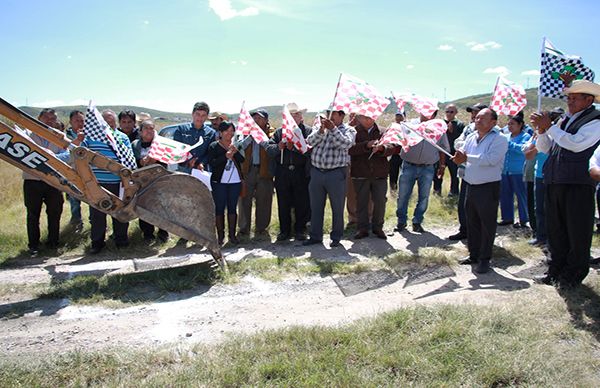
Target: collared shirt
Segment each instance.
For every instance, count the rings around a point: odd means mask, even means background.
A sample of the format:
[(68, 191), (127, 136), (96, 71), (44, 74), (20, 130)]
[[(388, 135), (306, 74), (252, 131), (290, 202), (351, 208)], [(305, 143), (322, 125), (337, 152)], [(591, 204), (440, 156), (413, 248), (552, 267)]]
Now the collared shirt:
[[(596, 144), (600, 139), (600, 120), (594, 120), (580, 127), (576, 134), (571, 134), (560, 128), (562, 120), (553, 125), (545, 132), (539, 136), (535, 147), (542, 152), (549, 154), (554, 143), (567, 150), (574, 152), (580, 152)], [(569, 117), (563, 118), (568, 121), (567, 128), (586, 110), (582, 110)]]
[(473, 133), (467, 137), (464, 147), (462, 150), (467, 156), (464, 179), (468, 183), (474, 185), (500, 181), (505, 157), (508, 147), (508, 142), (506, 138), (494, 130), (490, 130), (483, 138), (479, 139), (479, 132)]
[(316, 129), (308, 136), (307, 143), (313, 147), (311, 157), (312, 165), (318, 168), (325, 169), (330, 169), (349, 166), (350, 158), (348, 151), (355, 141), (356, 133), (355, 129), (342, 123), (337, 127), (326, 131), (322, 134)]
[(600, 168), (600, 147), (598, 147), (592, 156), (589, 161), (589, 170), (591, 170), (593, 168)]
[(248, 135), (242, 140), (241, 145), (241, 149), (246, 150), (252, 144), (252, 156), (251, 165), (260, 165), (260, 146), (267, 147), (268, 141), (257, 143), (251, 135)]

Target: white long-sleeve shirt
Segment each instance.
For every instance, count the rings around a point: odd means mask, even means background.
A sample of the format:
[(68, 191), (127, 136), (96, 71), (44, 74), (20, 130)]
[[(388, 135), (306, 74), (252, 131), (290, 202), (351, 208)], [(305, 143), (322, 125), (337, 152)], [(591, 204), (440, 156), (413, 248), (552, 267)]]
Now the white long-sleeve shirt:
[[(600, 120), (594, 120), (580, 127), (576, 134), (571, 134), (560, 128), (562, 120), (552, 126), (544, 133), (538, 136), (536, 147), (539, 151), (549, 154), (554, 143), (565, 149), (574, 152), (580, 152), (596, 144), (600, 139)], [(580, 116), (584, 111), (580, 111), (569, 117), (562, 119), (570, 121), (566, 128)]]

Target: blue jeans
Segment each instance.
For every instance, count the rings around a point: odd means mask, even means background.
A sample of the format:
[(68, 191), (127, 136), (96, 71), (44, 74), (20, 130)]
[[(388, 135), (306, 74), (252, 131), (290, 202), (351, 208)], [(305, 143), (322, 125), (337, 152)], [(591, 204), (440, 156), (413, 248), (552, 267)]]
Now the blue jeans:
[(519, 222), (522, 224), (529, 221), (527, 206), (527, 189), (522, 174), (502, 174), (500, 202), (502, 221), (514, 221), (514, 196), (517, 196), (519, 218)]
[(67, 194), (67, 198), (69, 202), (70, 206), (71, 217), (70, 222), (72, 224), (81, 224), (82, 222), (81, 208), (81, 204), (80, 200), (77, 199), (68, 195)]
[(544, 201), (545, 195), (545, 187), (543, 178), (535, 178), (535, 208), (537, 228), (536, 229), (536, 240), (542, 243), (546, 243), (547, 241), (546, 216), (545, 218), (545, 205)]
[(413, 217), (412, 222), (416, 224), (421, 224), (428, 206), (428, 201), (433, 180), (434, 174), (434, 165), (421, 166), (417, 166), (411, 163), (403, 162), (399, 177), (398, 190), (397, 209), (396, 213), (398, 221), (398, 225), (406, 225), (407, 219), (408, 204), (416, 181), (418, 185), (418, 198)]
[(239, 196), (241, 191), (241, 183), (225, 184), (221, 183), (211, 182), (213, 199), (215, 203), (215, 215), (220, 216), (224, 216), (225, 212), (225, 208), (227, 208), (227, 213), (231, 215), (235, 215)]

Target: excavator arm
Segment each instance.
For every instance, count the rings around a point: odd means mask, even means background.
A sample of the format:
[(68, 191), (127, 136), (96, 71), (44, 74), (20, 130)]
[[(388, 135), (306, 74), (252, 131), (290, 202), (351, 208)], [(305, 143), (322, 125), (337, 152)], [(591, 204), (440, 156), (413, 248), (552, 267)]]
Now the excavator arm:
[[(132, 171), (116, 161), (82, 147), (75, 147), (63, 133), (40, 122), (0, 98), (0, 115), (70, 153), (70, 163), (65, 163), (52, 152), (38, 145), (24, 132), (0, 120), (0, 158), (56, 188), (123, 222), (138, 218), (186, 239), (197, 242), (207, 248), (216, 262), (222, 267), (226, 265), (216, 238), (214, 205), (211, 194), (207, 187), (197, 179), (186, 174), (171, 172), (159, 165), (148, 166)], [(108, 171), (120, 177), (123, 190), (123, 197), (118, 197), (101, 187), (92, 171), (91, 166)]]

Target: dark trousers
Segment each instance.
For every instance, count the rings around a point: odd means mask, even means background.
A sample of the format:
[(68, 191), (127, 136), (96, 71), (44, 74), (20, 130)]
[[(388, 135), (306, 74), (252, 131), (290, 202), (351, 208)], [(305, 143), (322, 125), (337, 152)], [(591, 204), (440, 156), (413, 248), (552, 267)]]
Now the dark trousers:
[(536, 211), (535, 204), (535, 184), (532, 180), (532, 182), (526, 182), (527, 188), (527, 204), (530, 226), (534, 233), (537, 229)]
[(53, 187), (42, 181), (32, 180), (26, 179), (23, 183), (24, 202), (27, 212), (26, 220), (28, 239), (28, 248), (38, 250), (40, 241), (40, 229), (39, 222), (43, 204), (46, 204), (46, 210), (48, 229), (48, 239), (47, 241), (49, 246), (56, 246), (59, 240), (60, 220), (64, 200), (61, 192)]
[(547, 239), (547, 229), (546, 222), (544, 201), (545, 193), (545, 187), (544, 183), (543, 178), (535, 178), (535, 209), (536, 231), (536, 240), (542, 243), (546, 243)]
[(498, 207), (500, 194), (500, 182), (493, 182), (477, 185), (471, 185), (463, 181), (466, 186), (466, 197), (465, 208), (467, 220), (467, 232), (469, 255), (472, 258), (477, 260), (486, 259), (491, 259), (493, 246), (496, 232)]
[(467, 183), (463, 180), (461, 180), (460, 187), (458, 202), (457, 206), (459, 225), (459, 232), (465, 234), (467, 233), (467, 219), (465, 209), (466, 189)]
[(545, 186), (545, 205), (549, 247), (551, 256), (548, 275), (559, 282), (574, 285), (580, 284), (589, 272), (589, 261), (594, 222), (594, 186), (582, 184), (578, 185), (551, 184)]
[[(105, 237), (107, 222), (107, 214), (90, 206), (90, 217), (91, 231), (90, 235), (92, 243), (92, 247), (100, 247), (104, 246)], [(128, 244), (128, 229), (129, 223), (123, 223), (112, 217), (113, 233), (116, 246), (124, 246)], [(119, 195), (120, 183), (100, 183), (101, 186), (113, 194), (117, 196)]]
[(347, 167), (342, 167), (329, 170), (321, 170), (312, 166), (311, 173), (311, 177), (309, 185), (309, 191), (311, 207), (311, 223), (310, 238), (321, 242), (323, 238), (324, 208), (327, 198), (329, 198), (332, 214), (332, 229), (330, 235), (331, 240), (336, 241), (340, 241), (343, 235), (344, 223), (344, 209), (346, 190), (346, 179)]
[(278, 213), (280, 229), (280, 233), (286, 235), (291, 235), (292, 215), (292, 209), (294, 209), (294, 231), (297, 236), (306, 232), (306, 223), (309, 218), (310, 209), (308, 188), (309, 182), (304, 166), (298, 167), (291, 170), (286, 166), (278, 166), (274, 184), (276, 191), (278, 207)]
[[(357, 200), (358, 230), (367, 231), (370, 223), (373, 231), (380, 231), (383, 229), (385, 210), (387, 199), (387, 178), (352, 178), (353, 185), (356, 195)], [(369, 220), (369, 204), (372, 200), (373, 208), (371, 220)]]
[(389, 164), (389, 181), (391, 186), (393, 186), (397, 185), (399, 176), (399, 172), (402, 164), (402, 160), (399, 154), (395, 154), (390, 157)]
[(225, 216), (225, 210), (227, 207), (227, 214), (231, 215), (235, 215), (237, 214), (236, 210), (239, 196), (241, 192), (242, 183), (227, 184), (221, 183), (211, 182), (213, 199), (215, 204), (215, 215), (220, 216)]
[[(451, 181), (450, 189), (449, 193), (453, 195), (459, 195), (459, 179), (457, 175), (457, 171), (458, 167), (452, 160), (448, 159), (446, 161), (447, 169), (449, 173)], [(438, 178), (437, 173), (438, 168), (440, 163), (435, 163), (435, 169), (436, 173), (433, 179), (433, 190), (436, 192), (441, 194), (442, 187), (443, 181), (443, 175)]]
[[(139, 219), (139, 226), (145, 238), (153, 238), (154, 236), (155, 226), (142, 220), (143, 219)], [(168, 238), (168, 233), (167, 231), (162, 229), (158, 229), (157, 236), (163, 238)]]

